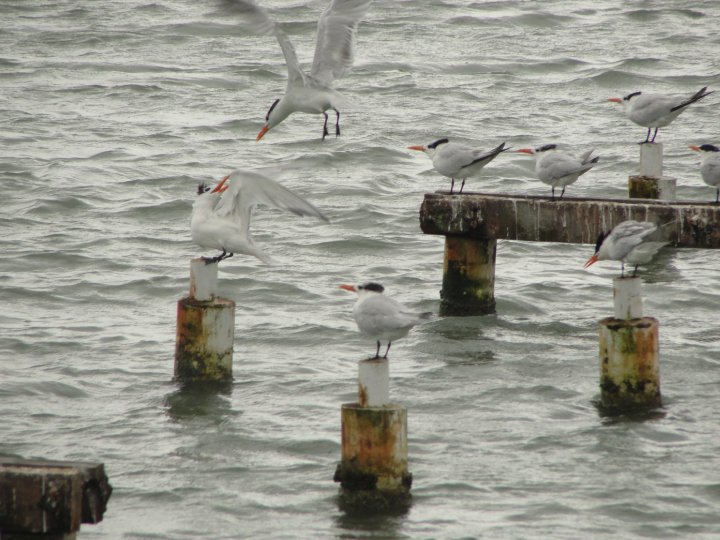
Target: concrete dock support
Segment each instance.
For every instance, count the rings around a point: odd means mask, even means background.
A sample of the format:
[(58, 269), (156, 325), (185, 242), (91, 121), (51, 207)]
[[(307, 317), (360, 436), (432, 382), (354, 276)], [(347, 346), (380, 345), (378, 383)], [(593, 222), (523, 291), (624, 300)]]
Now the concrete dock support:
[(493, 239), (478, 239), (453, 236), (447, 236), (445, 240), (444, 263), (440, 311), (442, 315), (481, 315), (495, 312), (494, 284), (497, 240)]
[(607, 410), (621, 412), (659, 407), (661, 403), (659, 372), (659, 355), (658, 322), (655, 318), (643, 317), (643, 306), (641, 290), (641, 281), (639, 277), (625, 277), (613, 279), (614, 317), (602, 320), (599, 324), (599, 344), (601, 405)]
[(97, 523), (102, 521), (112, 491), (102, 463), (93, 463), (57, 461), (26, 460), (15, 458), (0, 458), (0, 534), (4, 540), (31, 538), (73, 540), (83, 523)]
[(235, 301), (217, 297), (217, 263), (207, 264), (202, 258), (191, 260), (190, 283), (190, 295), (178, 301), (177, 312), (175, 363), (175, 378), (181, 380), (195, 380), (218, 381), (231, 379), (234, 336)]
[(639, 174), (630, 176), (628, 180), (628, 190), (630, 198), (656, 199), (670, 201), (677, 201), (676, 186), (676, 178), (663, 177), (663, 143), (644, 143), (640, 145), (640, 167)]
[(341, 458), (334, 475), (334, 481), (341, 484), (343, 502), (345, 506), (381, 509), (407, 505), (409, 500), (412, 477), (408, 470), (407, 425), (407, 409), (401, 405), (389, 403), (389, 393), (388, 360), (382, 358), (359, 361), (359, 384), (358, 403), (346, 403), (341, 406), (342, 443)]

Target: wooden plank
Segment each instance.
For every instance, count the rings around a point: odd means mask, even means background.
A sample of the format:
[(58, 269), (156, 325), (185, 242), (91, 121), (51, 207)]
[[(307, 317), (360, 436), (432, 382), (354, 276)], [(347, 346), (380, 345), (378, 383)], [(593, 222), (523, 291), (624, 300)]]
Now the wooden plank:
[(677, 202), (643, 199), (601, 199), (567, 198), (553, 201), (547, 197), (501, 194), (465, 193), (461, 195), (436, 192), (426, 194), (420, 209), (420, 226), (425, 234), (466, 237), (470, 238), (594, 244), (600, 232), (609, 230), (624, 220), (650, 221), (660, 226), (655, 240), (668, 242), (677, 247), (700, 248), (720, 248), (720, 205), (700, 202)]
[(17, 458), (0, 458), (0, 531), (7, 533), (46, 534), (71, 533), (78, 530), (81, 523), (96, 523), (102, 520), (112, 489), (105, 474), (103, 464), (97, 463), (57, 461), (25, 460)]

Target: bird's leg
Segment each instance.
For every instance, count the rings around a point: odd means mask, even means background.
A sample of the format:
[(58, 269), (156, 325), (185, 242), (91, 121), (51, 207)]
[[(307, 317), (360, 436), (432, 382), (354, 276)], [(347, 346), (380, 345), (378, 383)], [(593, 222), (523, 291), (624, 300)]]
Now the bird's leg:
[(625, 277), (624, 276), (624, 263), (625, 262), (621, 261), (621, 278)]
[(450, 194), (453, 194), (454, 182), (454, 178), (451, 178), (451, 187)]
[(227, 254), (226, 250), (223, 247), (223, 250), (221, 254), (215, 257), (202, 257), (203, 262), (204, 261), (206, 265), (215, 263), (219, 263), (222, 260), (226, 258), (233, 256), (233, 253)]
[(465, 182), (465, 178), (463, 178), (460, 190), (459, 189), (459, 193), (462, 193), (462, 191), (464, 187)]
[(650, 138), (651, 128), (648, 128), (648, 131), (646, 136), (646, 140), (640, 143), (641, 144), (648, 143), (650, 142)]
[(379, 340), (377, 340), (377, 344), (376, 355), (372, 358), (376, 359), (380, 357), (379, 354), (381, 344)]
[(563, 195), (564, 195), (565, 187), (563, 187), (560, 195), (559, 199), (562, 199)]
[(553, 186), (551, 186), (551, 200), (555, 201), (553, 200), (555, 200), (554, 194), (554, 191), (555, 187)]
[(336, 137), (340, 135), (340, 124), (339, 126), (340, 112), (336, 109), (334, 109), (336, 113)]
[(654, 143), (655, 139), (656, 136), (659, 128), (656, 127), (654, 131), (653, 136), (650, 142)]
[(720, 203), (720, 187), (718, 187), (716, 194), (716, 203)]
[(389, 350), (391, 345), (391, 341), (388, 341), (388, 345), (384, 356), (383, 358), (387, 358)]
[(324, 114), (324, 123), (322, 140), (324, 141), (326, 136), (329, 134), (327, 127), (328, 119), (328, 115), (325, 111)]
[(635, 265), (632, 277), (636, 277), (637, 275), (637, 273), (638, 265)]

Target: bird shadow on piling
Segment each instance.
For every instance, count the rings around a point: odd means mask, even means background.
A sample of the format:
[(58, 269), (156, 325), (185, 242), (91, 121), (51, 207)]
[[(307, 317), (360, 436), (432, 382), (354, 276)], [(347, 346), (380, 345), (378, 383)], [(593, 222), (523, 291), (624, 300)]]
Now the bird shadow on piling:
[(201, 417), (205, 417), (219, 422), (235, 412), (232, 410), (231, 399), (233, 386), (232, 381), (193, 381), (191, 382), (176, 382), (177, 388), (165, 396), (164, 403), (167, 415), (173, 420), (178, 421)]

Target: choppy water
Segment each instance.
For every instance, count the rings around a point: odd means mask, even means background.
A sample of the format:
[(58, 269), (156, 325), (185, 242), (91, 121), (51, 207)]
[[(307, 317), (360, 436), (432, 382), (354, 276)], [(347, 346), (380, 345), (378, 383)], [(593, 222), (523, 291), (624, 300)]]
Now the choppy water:
[[(566, 196), (623, 197), (644, 133), (604, 99), (639, 89), (688, 95), (705, 85), (720, 89), (719, 5), (715, 0), (491, 2), (376, 0), (360, 30), (356, 70), (337, 85), (355, 105), (343, 115), (343, 136), (320, 142), (320, 117), (295, 114), (258, 144), (254, 140), (268, 106), (285, 89), (284, 61), (273, 38), (242, 35), (234, 19), (211, 2), (129, 0), (29, 2), (2, 2), (0, 33), (0, 174), (2, 190), (0, 281), (0, 455), (104, 462), (115, 490), (103, 523), (82, 528), (81, 538), (716, 538), (720, 535), (719, 370), (720, 356), (718, 252), (670, 249), (644, 273), (646, 312), (660, 319), (663, 416), (645, 421), (602, 418), (592, 401), (599, 396), (596, 321), (610, 314), (612, 263), (581, 269), (592, 246), (498, 242), (495, 316), (436, 319), (393, 346), (391, 395), (409, 409), (409, 448), (414, 500), (410, 512), (399, 516), (351, 516), (339, 510), (332, 476), (340, 451), (340, 404), (355, 400), (357, 364), (374, 346), (359, 337), (351, 317), (353, 298), (336, 285), (373, 279), (382, 282), (391, 296), (422, 311), (438, 309), (443, 239), (420, 234), (417, 214), (424, 192), (448, 188), (424, 156), (404, 149), (447, 135), (489, 148), (505, 140), (514, 147), (556, 142), (579, 150), (595, 146), (602, 164), (568, 189)], [(176, 301), (187, 292), (188, 260), (201, 252), (189, 240), (188, 221), (197, 182), (217, 180), (235, 167), (283, 166), (277, 178), (318, 205), (333, 221), (328, 225), (268, 211), (258, 213), (255, 238), (282, 261), (275, 268), (238, 256), (221, 266), (221, 293), (237, 301), (234, 383), (223, 389), (183, 388), (172, 381)], [(715, 193), (699, 180), (697, 158), (686, 145), (720, 141), (717, 93), (695, 105), (661, 133), (667, 174), (678, 178), (680, 199), (711, 200)], [(543, 194), (550, 190), (532, 178), (532, 159), (505, 153), (466, 189)], [(265, 1), (286, 25), (303, 63), (311, 60), (316, 22), (325, 1)]]

